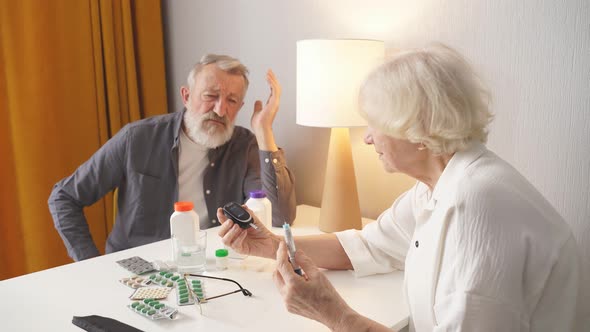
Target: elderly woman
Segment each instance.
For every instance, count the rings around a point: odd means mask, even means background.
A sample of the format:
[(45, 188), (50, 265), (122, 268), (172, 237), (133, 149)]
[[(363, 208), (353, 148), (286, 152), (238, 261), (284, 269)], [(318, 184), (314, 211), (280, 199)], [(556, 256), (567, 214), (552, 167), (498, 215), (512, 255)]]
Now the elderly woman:
[(389, 329), (360, 315), (344, 302), (318, 267), (330, 269), (352, 269), (360, 276), (404, 269), (406, 294), (410, 312), (410, 331), (572, 331), (575, 327), (576, 297), (579, 285), (576, 246), (571, 232), (564, 220), (536, 189), (515, 169), (486, 148), (487, 126), (491, 119), (486, 91), (463, 57), (449, 47), (437, 46), (402, 52), (373, 71), (364, 82), (360, 92), (360, 110), (370, 124), (364, 142), (373, 145), (387, 172), (400, 172), (417, 179), (415, 186), (401, 196), (379, 218), (361, 231), (351, 230), (338, 233), (296, 238), (297, 260), (305, 272), (305, 279), (295, 274), (289, 262), (282, 238), (269, 232), (257, 221), (260, 228), (243, 230), (219, 213), (218, 217), (223, 223), (219, 233), (224, 243), (242, 253), (278, 259), (274, 278), (289, 311), (319, 321), (335, 331), (384, 331)]

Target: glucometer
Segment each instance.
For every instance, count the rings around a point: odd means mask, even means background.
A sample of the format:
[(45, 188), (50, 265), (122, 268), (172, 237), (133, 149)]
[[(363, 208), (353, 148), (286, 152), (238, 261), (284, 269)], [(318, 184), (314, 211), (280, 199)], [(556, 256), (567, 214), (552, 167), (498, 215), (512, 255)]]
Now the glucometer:
[(249, 227), (256, 229), (259, 228), (253, 223), (253, 219), (249, 213), (243, 208), (238, 204), (234, 202), (229, 202), (221, 208), (225, 216), (231, 219), (234, 223), (238, 224), (241, 228), (245, 229)]

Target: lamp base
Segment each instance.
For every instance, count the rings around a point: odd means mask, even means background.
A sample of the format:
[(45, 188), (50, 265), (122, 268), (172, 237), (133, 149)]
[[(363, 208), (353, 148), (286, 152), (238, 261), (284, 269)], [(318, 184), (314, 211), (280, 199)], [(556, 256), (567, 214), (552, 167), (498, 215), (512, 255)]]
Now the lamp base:
[(349, 128), (333, 128), (331, 132), (327, 162), (319, 224), (319, 229), (324, 232), (334, 232), (349, 229), (362, 229), (362, 222), (352, 156), (352, 151), (350, 143)]

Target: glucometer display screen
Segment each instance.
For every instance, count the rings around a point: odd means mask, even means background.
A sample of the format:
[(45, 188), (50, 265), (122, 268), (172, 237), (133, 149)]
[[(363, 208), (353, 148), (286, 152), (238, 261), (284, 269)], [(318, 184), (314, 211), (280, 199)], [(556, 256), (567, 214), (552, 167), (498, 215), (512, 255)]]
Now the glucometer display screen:
[(230, 204), (227, 208), (229, 212), (239, 219), (244, 220), (248, 219), (248, 213), (242, 208), (236, 204)]
[(257, 229), (256, 225), (252, 223), (253, 220), (250, 214), (243, 208), (235, 202), (228, 202), (223, 208), (223, 212), (227, 217), (231, 219), (235, 222), (242, 228), (246, 228), (251, 227)]

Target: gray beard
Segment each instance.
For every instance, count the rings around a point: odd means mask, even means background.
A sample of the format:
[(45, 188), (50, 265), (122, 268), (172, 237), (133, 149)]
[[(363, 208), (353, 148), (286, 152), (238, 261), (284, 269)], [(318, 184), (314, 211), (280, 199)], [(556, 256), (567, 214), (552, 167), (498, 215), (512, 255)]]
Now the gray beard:
[[(234, 127), (234, 123), (228, 121), (226, 117), (220, 117), (212, 111), (200, 116), (198, 116), (189, 110), (186, 110), (184, 117), (184, 126), (186, 134), (192, 141), (205, 147), (211, 149), (218, 147), (229, 141), (233, 134)], [(223, 121), (226, 125), (225, 129), (221, 129), (216, 125), (206, 125), (204, 121), (209, 119), (213, 119)]]

